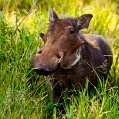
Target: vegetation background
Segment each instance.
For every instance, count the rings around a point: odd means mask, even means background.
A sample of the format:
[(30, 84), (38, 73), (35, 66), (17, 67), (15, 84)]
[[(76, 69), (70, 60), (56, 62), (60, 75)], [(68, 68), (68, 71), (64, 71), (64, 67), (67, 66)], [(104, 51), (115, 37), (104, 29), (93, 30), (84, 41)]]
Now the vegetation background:
[[(119, 0), (55, 0), (0, 0), (0, 118), (3, 119), (54, 119), (61, 119), (59, 118), (68, 119), (119, 119)], [(44, 44), (39, 36), (40, 31), (45, 33), (47, 29), (48, 23), (48, 13), (51, 5), (60, 17), (67, 16), (71, 16), (78, 17), (83, 14), (90, 13), (94, 16), (90, 23), (90, 27), (82, 32), (89, 33), (94, 33), (102, 35), (107, 41), (111, 47), (113, 52), (113, 64), (106, 82), (100, 82), (98, 87), (94, 87), (94, 91), (88, 92), (87, 85), (75, 96), (65, 97), (65, 101), (64, 105), (66, 113), (67, 114), (63, 114), (56, 108), (62, 104), (54, 104), (51, 97), (49, 93), (49, 88), (43, 76), (38, 76), (32, 69), (30, 62), (30, 51), (36, 52), (37, 48), (42, 46)]]

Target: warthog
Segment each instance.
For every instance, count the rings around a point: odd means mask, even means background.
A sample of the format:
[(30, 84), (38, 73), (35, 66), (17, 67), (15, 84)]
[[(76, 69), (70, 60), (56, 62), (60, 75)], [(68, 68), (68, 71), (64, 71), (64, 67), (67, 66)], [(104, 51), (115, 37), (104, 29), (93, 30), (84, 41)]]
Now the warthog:
[(46, 79), (50, 86), (53, 93), (53, 98), (55, 102), (57, 102), (63, 91), (68, 90), (68, 91), (73, 90), (73, 89), (78, 90), (83, 86), (85, 85), (87, 79), (89, 83), (89, 85), (95, 85), (97, 81), (97, 75), (102, 79), (106, 78), (112, 64), (112, 53), (110, 48), (106, 41), (100, 36), (99, 35), (91, 34), (83, 34), (78, 31), (84, 28), (88, 28), (89, 24), (90, 21), (93, 16), (90, 14), (85, 14), (81, 16), (78, 18), (69, 17), (61, 19), (59, 18), (55, 12), (51, 9), (50, 10), (49, 23), (49, 27), (46, 33), (47, 34), (40, 33), (40, 37), (44, 40), (44, 44), (43, 48), (39, 49), (36, 55), (35, 56), (31, 54), (31, 63), (34, 68), (34, 69), (39, 75), (43, 75), (47, 76)]

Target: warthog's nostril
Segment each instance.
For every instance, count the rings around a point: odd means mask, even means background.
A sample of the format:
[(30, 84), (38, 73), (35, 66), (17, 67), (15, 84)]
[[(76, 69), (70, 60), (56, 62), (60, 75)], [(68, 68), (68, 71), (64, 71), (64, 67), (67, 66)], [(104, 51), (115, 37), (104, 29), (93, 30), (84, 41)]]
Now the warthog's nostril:
[(46, 76), (50, 74), (50, 73), (49, 69), (48, 69), (41, 67), (37, 67), (39, 68), (34, 68), (35, 72), (39, 74), (40, 75), (45, 75)]

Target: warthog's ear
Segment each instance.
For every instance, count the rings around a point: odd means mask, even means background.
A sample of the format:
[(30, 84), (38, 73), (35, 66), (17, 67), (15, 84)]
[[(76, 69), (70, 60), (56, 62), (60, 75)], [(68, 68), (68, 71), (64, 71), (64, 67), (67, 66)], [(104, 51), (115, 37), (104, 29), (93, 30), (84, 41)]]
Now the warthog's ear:
[(83, 15), (78, 18), (77, 25), (77, 29), (79, 30), (84, 28), (88, 28), (89, 24), (90, 21), (93, 16), (92, 14), (85, 14)]
[(57, 15), (53, 10), (54, 9), (50, 8), (49, 18), (49, 22), (53, 22), (58, 19), (59, 19)]
[(40, 37), (43, 39), (44, 38), (44, 34), (42, 33), (40, 33)]
[(45, 43), (44, 34), (42, 33), (40, 33), (40, 36)]

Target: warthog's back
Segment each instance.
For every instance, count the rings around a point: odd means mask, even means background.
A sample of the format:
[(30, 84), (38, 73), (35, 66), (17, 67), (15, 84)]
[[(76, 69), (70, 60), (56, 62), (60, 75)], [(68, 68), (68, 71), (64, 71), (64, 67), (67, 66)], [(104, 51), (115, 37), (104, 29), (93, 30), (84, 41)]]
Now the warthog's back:
[(112, 52), (110, 48), (105, 39), (104, 40), (101, 36), (93, 34), (84, 34), (85, 38), (86, 36), (87, 41), (88, 41), (95, 45), (99, 47), (101, 51), (104, 56), (104, 58), (105, 56), (108, 62), (109, 66), (109, 69), (112, 64), (113, 57), (112, 56)]

